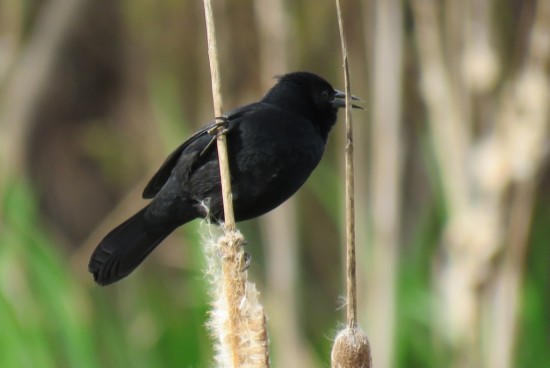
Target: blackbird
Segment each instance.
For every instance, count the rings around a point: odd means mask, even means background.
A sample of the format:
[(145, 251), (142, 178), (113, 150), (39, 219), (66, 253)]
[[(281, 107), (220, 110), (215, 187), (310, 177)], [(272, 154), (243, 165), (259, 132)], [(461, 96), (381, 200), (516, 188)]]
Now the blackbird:
[[(338, 109), (345, 106), (345, 94), (335, 89), (324, 79), (310, 72), (293, 72), (278, 77), (277, 82), (260, 101), (237, 108), (222, 117), (226, 132), (235, 219), (241, 221), (258, 217), (277, 207), (295, 193), (304, 183), (321, 160), (330, 130), (336, 122)], [(127, 276), (176, 228), (196, 218), (203, 218), (215, 222), (223, 222), (224, 218), (217, 150), (212, 130), (217, 122), (212, 122), (179, 146), (165, 161), (144, 189), (143, 198), (152, 200), (147, 206), (107, 234), (92, 254), (88, 267), (96, 282), (101, 285), (111, 284)], [(353, 95), (352, 100), (360, 100)], [(353, 108), (362, 108), (354, 104)]]

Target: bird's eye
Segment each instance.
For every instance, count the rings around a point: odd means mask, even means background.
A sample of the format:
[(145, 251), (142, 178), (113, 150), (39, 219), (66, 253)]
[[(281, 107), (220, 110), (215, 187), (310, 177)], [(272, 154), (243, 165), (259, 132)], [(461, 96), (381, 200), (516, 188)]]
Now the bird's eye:
[(326, 90), (322, 92), (322, 96), (323, 100), (329, 100), (330, 96), (329, 92)]

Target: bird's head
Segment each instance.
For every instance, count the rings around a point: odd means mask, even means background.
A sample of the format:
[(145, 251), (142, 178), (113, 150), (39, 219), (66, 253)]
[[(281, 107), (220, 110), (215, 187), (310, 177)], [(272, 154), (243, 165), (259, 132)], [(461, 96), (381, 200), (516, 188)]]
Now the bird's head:
[[(278, 83), (268, 91), (262, 100), (262, 102), (270, 103), (292, 111), (310, 120), (319, 127), (322, 136), (326, 139), (330, 130), (336, 121), (338, 109), (345, 106), (345, 93), (334, 89), (329, 82), (317, 75), (309, 72), (293, 72), (278, 77)], [(355, 95), (350, 98), (355, 101), (361, 101)], [(361, 109), (363, 108), (353, 103), (351, 107)]]

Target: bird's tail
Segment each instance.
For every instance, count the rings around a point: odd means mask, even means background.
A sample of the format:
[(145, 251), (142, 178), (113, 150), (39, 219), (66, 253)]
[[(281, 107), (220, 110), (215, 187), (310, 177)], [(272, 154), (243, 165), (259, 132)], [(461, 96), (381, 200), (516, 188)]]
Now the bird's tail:
[(144, 216), (147, 206), (120, 225), (114, 229), (102, 240), (93, 253), (89, 262), (88, 269), (93, 275), (96, 282), (101, 285), (107, 285), (116, 282), (130, 274), (156, 247), (159, 243), (167, 237), (177, 226), (169, 227), (164, 227), (161, 229), (150, 230), (146, 224)]

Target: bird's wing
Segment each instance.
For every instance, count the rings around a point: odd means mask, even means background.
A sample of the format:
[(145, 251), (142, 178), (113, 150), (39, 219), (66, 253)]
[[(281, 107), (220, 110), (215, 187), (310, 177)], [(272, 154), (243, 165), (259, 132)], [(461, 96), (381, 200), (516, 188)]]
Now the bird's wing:
[(208, 130), (214, 127), (214, 123), (210, 123), (192, 136), (173, 151), (165, 160), (161, 166), (147, 184), (143, 192), (142, 197), (146, 199), (154, 198), (167, 181), (171, 174), (173, 169), (176, 165), (183, 151), (191, 144), (195, 142), (202, 137), (208, 134)]
[[(142, 197), (146, 199), (154, 198), (162, 188), (169, 178), (183, 153), (188, 147), (194, 143), (193, 151), (197, 150), (197, 154), (194, 160), (197, 160), (215, 147), (214, 141), (216, 137), (212, 135), (210, 140), (200, 139), (209, 135), (208, 131), (215, 127), (215, 121), (210, 123), (192, 136), (173, 151), (165, 160), (146, 186), (143, 192)], [(226, 116), (231, 127), (238, 122), (241, 118), (257, 110), (260, 104), (258, 103), (244, 106), (234, 110)], [(203, 141), (199, 144), (199, 140)]]

